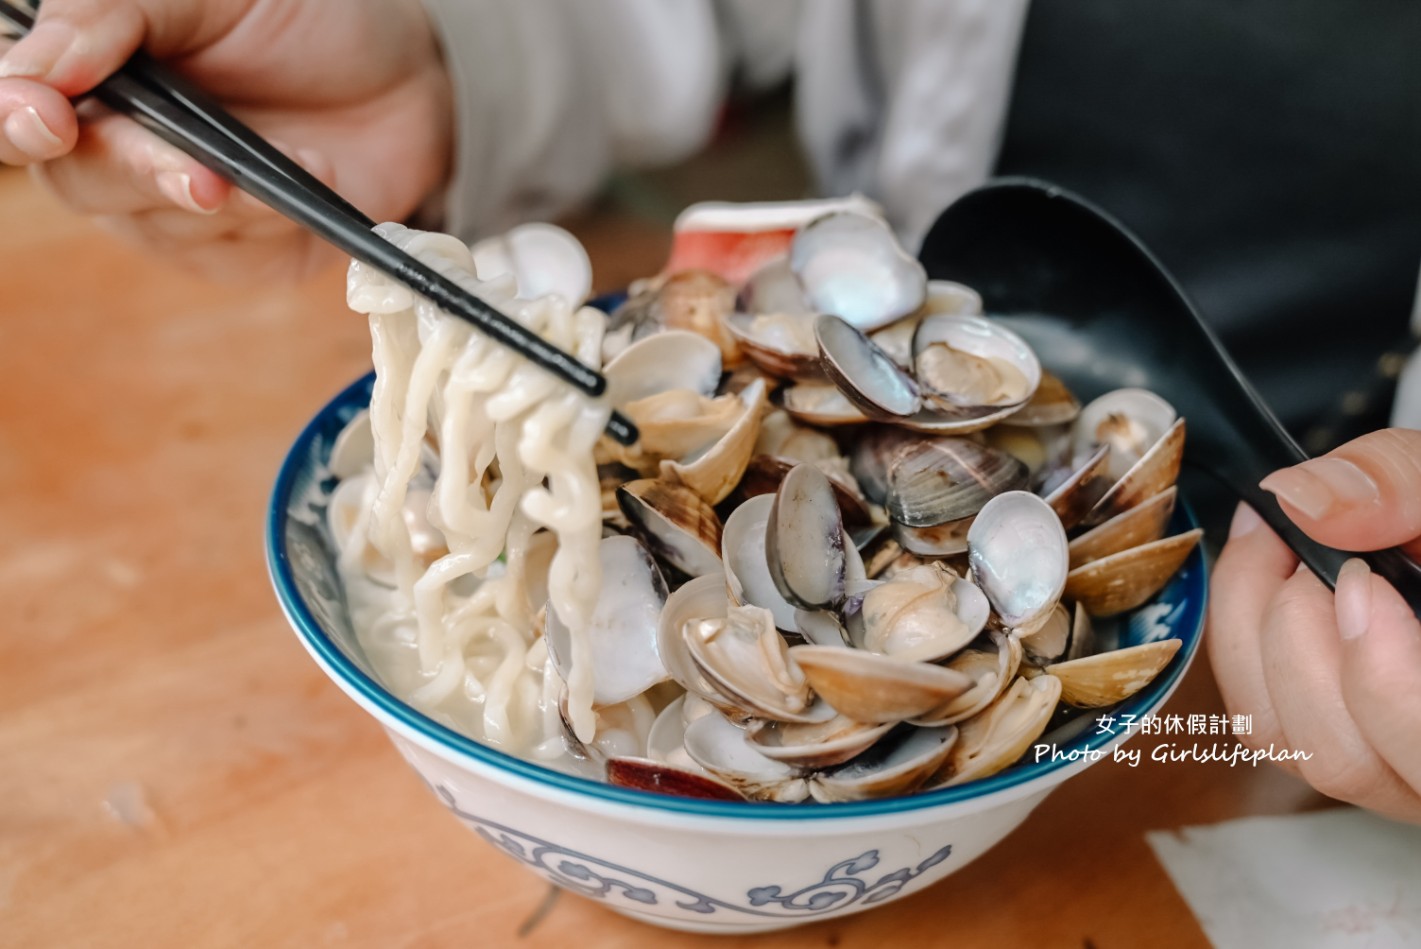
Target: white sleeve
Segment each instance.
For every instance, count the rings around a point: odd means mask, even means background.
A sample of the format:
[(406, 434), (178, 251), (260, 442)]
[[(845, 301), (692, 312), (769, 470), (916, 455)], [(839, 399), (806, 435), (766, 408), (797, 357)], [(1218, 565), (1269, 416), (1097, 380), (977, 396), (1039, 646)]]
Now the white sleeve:
[(456, 141), (450, 185), (443, 202), (443, 228), (468, 239), (531, 218), (550, 218), (593, 195), (613, 166), (671, 162), (697, 150), (710, 135), (726, 83), (726, 66), (712, 0), (423, 0), (441, 40), (454, 91)]

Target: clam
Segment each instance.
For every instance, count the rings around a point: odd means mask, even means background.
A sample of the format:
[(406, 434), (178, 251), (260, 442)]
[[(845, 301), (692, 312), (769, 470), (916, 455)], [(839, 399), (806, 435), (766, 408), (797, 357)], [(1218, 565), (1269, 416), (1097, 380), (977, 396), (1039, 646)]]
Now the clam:
[(973, 686), (954, 699), (914, 719), (913, 724), (931, 727), (959, 723), (980, 713), (1007, 688), (1015, 676), (1023, 658), (1023, 645), (1018, 638), (999, 631), (992, 631), (982, 644), (963, 650), (946, 663), (945, 667), (964, 674), (973, 680)]
[(1038, 629), (1028, 635), (1020, 637), (1026, 660), (1038, 666), (1045, 666), (1051, 663), (1077, 658), (1088, 654), (1094, 649), (1094, 633), (1088, 613), (1078, 601), (1070, 611), (1062, 604), (1058, 604), (1046, 622)]
[(1163, 537), (1176, 503), (1177, 489), (1173, 485), (1153, 497), (1115, 516), (1076, 538), (1069, 543), (1070, 564), (1073, 569), (1122, 551), (1158, 540)]
[(814, 328), (824, 372), (849, 401), (869, 417), (884, 420), (913, 416), (923, 407), (918, 387), (914, 380), (859, 330), (841, 317), (824, 313), (816, 318)]
[(863, 649), (902, 660), (937, 661), (955, 653), (973, 640), (988, 622), (990, 607), (984, 595), (971, 581), (959, 577), (946, 567), (933, 563), (907, 569), (889, 580), (875, 583), (863, 595), (858, 613), (859, 623), (850, 626), (851, 638), (856, 626), (861, 628), (861, 636), (853, 644)]
[(960, 437), (945, 436), (931, 439), (921, 439), (903, 444), (896, 453), (888, 470), (885, 508), (893, 522), (910, 527), (930, 527), (974, 516), (996, 495), (1025, 488), (1028, 478), (1027, 469), (1019, 460), (1005, 453)]
[(575, 308), (589, 296), (592, 283), (591, 263), (583, 246), (571, 233), (556, 225), (536, 222), (521, 224), (502, 234), (479, 241), (471, 249), (478, 278), (486, 282), (507, 274), (515, 276), (518, 296), (529, 301), (547, 294), (557, 294)]
[(785, 802), (804, 801), (810, 795), (803, 770), (764, 756), (747, 742), (745, 732), (718, 715), (706, 715), (689, 724), (685, 733), (685, 748), (690, 757), (708, 773), (743, 795), (752, 799)]
[(774, 502), (773, 495), (758, 495), (744, 502), (731, 513), (723, 527), (721, 552), (727, 587), (733, 603), (759, 606), (770, 610), (777, 627), (787, 632), (797, 632), (794, 605), (784, 598), (772, 578), (768, 564), (766, 539), (769, 519)]
[(776, 378), (814, 380), (824, 379), (813, 331), (814, 316), (810, 314), (772, 312), (755, 315), (737, 312), (726, 318), (725, 325), (745, 354), (764, 372)]
[(870, 338), (902, 368), (911, 370), (913, 366), (913, 338), (920, 321), (933, 314), (976, 315), (982, 313), (982, 301), (979, 294), (964, 285), (944, 280), (928, 280), (926, 297), (922, 306), (912, 314), (871, 333)]
[[(627, 701), (670, 677), (658, 650), (658, 628), (667, 595), (667, 587), (652, 557), (637, 540), (622, 535), (602, 539), (598, 549), (603, 582), (598, 600), (585, 633), (592, 684), (592, 699), (595, 706), (608, 706)], [(545, 637), (551, 662), (565, 682), (573, 672), (573, 663), (585, 660), (574, 655), (572, 631), (564, 624), (550, 600), (546, 613)]]
[(978, 316), (935, 314), (920, 320), (913, 338), (915, 376), (926, 398), (948, 407), (992, 407), (1006, 414), (1024, 405), (1034, 394), (1041, 381), (1042, 368), (1034, 352), (1019, 335), (999, 324)]
[(1107, 492), (1109, 484), (1104, 474), (1108, 466), (1110, 447), (1103, 444), (1076, 469), (1063, 474), (1058, 478), (1048, 477), (1039, 492), (1058, 515), (1067, 531), (1074, 528), (1094, 509)]
[(746, 799), (744, 795), (729, 785), (710, 776), (699, 769), (695, 771), (646, 758), (630, 757), (613, 757), (606, 762), (606, 780), (611, 785), (641, 791), (695, 799), (733, 801), (742, 801)]
[(712, 574), (720, 575), (723, 568), (720, 558), (721, 523), (713, 508), (689, 488), (651, 479), (642, 479), (625, 483), (616, 490), (617, 501), (632, 531), (659, 561), (690, 577)]
[(923, 266), (902, 250), (889, 227), (880, 219), (850, 210), (823, 215), (799, 229), (790, 246), (789, 264), (803, 288), (805, 299), (816, 312), (835, 314), (865, 333), (887, 325), (917, 310), (926, 297), (927, 281)]
[(835, 385), (820, 383), (799, 382), (776, 391), (777, 403), (794, 419), (807, 424), (825, 427), (859, 424), (868, 421), (868, 416), (847, 399)]
[(776, 408), (765, 414), (755, 446), (755, 454), (761, 456), (772, 456), (793, 461), (827, 462), (836, 467), (845, 462), (834, 439), (820, 430), (798, 423), (783, 408)]
[(669, 274), (655, 291), (655, 306), (659, 325), (667, 329), (691, 331), (715, 343), (720, 350), (723, 364), (726, 368), (734, 367), (742, 360), (743, 353), (735, 337), (726, 325), (726, 320), (735, 310), (736, 290), (721, 277), (707, 270), (691, 269)]
[(1169, 662), (1181, 646), (1180, 639), (1164, 639), (1088, 656), (1046, 666), (1044, 671), (1060, 680), (1061, 700), (1072, 706), (1093, 708), (1111, 705), (1128, 698), (1150, 683)]
[(824, 722), (808, 723), (791, 723), (768, 721), (753, 721), (746, 726), (746, 740), (762, 755), (784, 763), (807, 769), (822, 769), (841, 764), (864, 752), (893, 728), (893, 723), (873, 724), (859, 723), (840, 714)]
[(1028, 492), (1014, 491), (998, 495), (986, 503), (968, 531), (969, 559), (973, 576), (1005, 625), (1026, 636), (1047, 620), (1060, 598), (1065, 585), (1068, 566), (1067, 540), (1058, 516), (1045, 501)]
[(682, 626), (682, 634), (693, 662), (715, 689), (734, 704), (757, 717), (783, 721), (809, 722), (832, 716), (832, 710), (810, 705), (812, 697), (804, 674), (789, 656), (787, 647), (768, 610), (752, 606), (730, 606), (725, 617), (692, 621)]
[(747, 314), (780, 314), (792, 316), (811, 316), (814, 312), (804, 299), (801, 287), (791, 268), (787, 254), (768, 261), (753, 273), (741, 287), (738, 300), (740, 311)]
[(1184, 533), (1135, 547), (1089, 562), (1070, 571), (1066, 579), (1065, 594), (1079, 601), (1092, 616), (1110, 616), (1136, 608), (1152, 597), (1173, 577), (1197, 544), (1203, 531), (1195, 529)]
[(733, 490), (743, 474), (753, 451), (767, 399), (765, 382), (757, 379), (734, 397), (738, 402), (738, 414), (735, 421), (722, 437), (693, 455), (677, 460), (662, 460), (659, 474), (663, 479), (689, 487), (711, 504), (719, 503)]
[(686, 389), (707, 397), (715, 396), (723, 370), (722, 354), (715, 343), (695, 333), (683, 330), (668, 330), (648, 336), (633, 343), (608, 363), (604, 369), (611, 401), (619, 407), (669, 390)]
[(1098, 524), (1156, 495), (1174, 484), (1178, 477), (1183, 457), (1185, 437), (1185, 422), (1182, 418), (1175, 421), (1160, 438), (1106, 493), (1087, 517), (1086, 523)]
[(929, 663), (905, 661), (857, 649), (845, 649), (835, 646), (801, 645), (788, 650), (815, 692), (837, 711), (857, 721), (868, 723), (896, 722), (915, 718), (951, 700), (969, 689), (974, 682), (963, 674)]
[(913, 431), (931, 435), (965, 435), (980, 432), (996, 424), (1009, 409), (998, 409), (990, 406), (968, 407), (953, 407), (943, 403), (938, 403), (906, 418), (894, 419), (893, 423)]
[(1111, 445), (1111, 463), (1107, 473), (1113, 482), (1117, 481), (1159, 441), (1177, 418), (1177, 412), (1168, 402), (1151, 391), (1137, 388), (1124, 388), (1105, 393), (1084, 407), (1075, 421), (1072, 440), (1072, 455), (1081, 462), (1103, 444)]
[(919, 789), (940, 770), (960, 737), (956, 727), (922, 728), (908, 726), (882, 739), (861, 756), (837, 768), (816, 774), (809, 781), (809, 793), (821, 804), (871, 799), (911, 793)]
[(726, 435), (745, 413), (741, 398), (735, 395), (725, 395), (712, 398), (689, 389), (670, 389), (623, 404), (623, 412), (638, 426), (639, 438), (635, 446), (628, 447), (603, 441), (603, 450), (615, 460), (644, 473), (654, 473), (660, 461), (693, 456)]
[[(745, 713), (713, 685), (696, 664), (689, 651), (684, 631), (688, 625), (707, 619), (725, 618), (730, 605), (722, 577), (706, 575), (690, 580), (668, 596), (659, 618), (656, 638), (657, 650), (670, 677), (687, 692), (688, 704), (692, 698), (708, 703), (725, 714), (743, 718)], [(654, 738), (651, 747), (659, 747)]]
[(683, 693), (668, 703), (656, 717), (648, 733), (646, 743), (646, 757), (654, 761), (691, 771), (701, 771), (700, 767), (686, 753), (684, 747), (684, 735), (689, 723), (702, 714), (714, 714), (714, 706), (692, 693)]
[(1006, 768), (1017, 761), (1043, 733), (1059, 701), (1062, 689), (1060, 681), (1047, 673), (1032, 679), (1017, 678), (1006, 691), (981, 712), (958, 725), (960, 735), (943, 769), (933, 780), (949, 786), (957, 785), (989, 776)]
[(784, 478), (773, 498), (766, 529), (767, 560), (771, 576), (780, 593), (789, 602), (807, 609), (821, 609), (842, 602), (846, 577), (846, 539), (839, 507), (831, 482), (825, 474), (813, 465), (802, 463), (793, 467)]

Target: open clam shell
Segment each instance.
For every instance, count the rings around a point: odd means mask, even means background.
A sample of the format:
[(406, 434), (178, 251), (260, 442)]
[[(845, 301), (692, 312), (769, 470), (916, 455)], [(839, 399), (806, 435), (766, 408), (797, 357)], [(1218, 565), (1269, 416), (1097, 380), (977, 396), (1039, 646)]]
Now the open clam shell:
[(977, 515), (991, 498), (1004, 492), (1024, 489), (1028, 480), (1026, 465), (1006, 453), (964, 438), (945, 436), (936, 438), (922, 438), (902, 444), (894, 455), (888, 471), (884, 506), (892, 521), (910, 527), (930, 527)]
[(790, 245), (789, 264), (804, 290), (804, 298), (817, 313), (833, 313), (865, 332), (885, 326), (919, 308), (926, 297), (927, 285), (926, 274), (921, 264), (902, 250), (890, 229), (881, 219), (852, 211), (829, 213), (801, 227)]
[(1088, 613), (1078, 601), (1071, 610), (1063, 604), (1058, 604), (1046, 622), (1027, 636), (1019, 637), (1023, 647), (1025, 660), (1036, 666), (1043, 667), (1051, 663), (1077, 658), (1089, 654), (1094, 648), (1094, 633)]
[(1066, 583), (1068, 553), (1066, 536), (1056, 512), (1043, 500), (1025, 491), (1013, 491), (996, 496), (983, 507), (968, 532), (969, 556), (973, 577), (986, 595), (1004, 624), (1025, 636), (1047, 619), (1059, 600)]
[[(626, 701), (670, 677), (658, 649), (658, 626), (668, 594), (666, 584), (652, 557), (640, 543), (629, 536), (604, 537), (598, 548), (603, 584), (586, 632), (593, 687), (593, 704), (604, 707)], [(547, 608), (545, 633), (550, 659), (564, 682), (570, 678), (574, 661), (571, 630), (565, 625), (550, 600)]]
[(749, 798), (790, 803), (806, 800), (809, 793), (803, 770), (764, 756), (747, 742), (745, 732), (718, 715), (708, 715), (695, 720), (686, 728), (685, 747), (689, 755), (712, 776)]
[(908, 794), (918, 790), (942, 768), (959, 737), (957, 728), (950, 726), (938, 728), (920, 728), (908, 726), (885, 737), (859, 757), (837, 768), (814, 775), (809, 782), (809, 790), (814, 799), (824, 803), (856, 801)]
[(884, 504), (889, 488), (888, 474), (898, 456), (912, 445), (923, 440), (921, 436), (896, 426), (876, 425), (867, 428), (854, 439), (849, 458), (850, 471), (866, 498), (877, 504)]
[[(706, 702), (722, 713), (737, 719), (747, 717), (747, 713), (717, 689), (696, 664), (690, 653), (685, 634), (686, 627), (705, 619), (722, 619), (726, 617), (730, 604), (722, 577), (706, 575), (692, 579), (669, 595), (659, 617), (656, 640), (658, 653), (670, 677), (687, 692), (689, 703), (691, 697)], [(654, 741), (650, 747), (659, 747)]]
[(1202, 530), (1197, 529), (1128, 549), (1085, 564), (1070, 571), (1066, 579), (1066, 595), (1080, 602), (1092, 616), (1110, 616), (1136, 608), (1151, 598), (1173, 577), (1202, 537)]
[(691, 659), (709, 682), (734, 705), (757, 717), (781, 721), (810, 722), (832, 717), (833, 710), (811, 706), (812, 697), (803, 673), (788, 656), (787, 647), (767, 609), (731, 606), (725, 618), (694, 621), (683, 625), (682, 631)]
[(726, 520), (722, 534), (722, 561), (724, 565), (726, 586), (733, 603), (754, 605), (770, 610), (779, 629), (792, 633), (798, 631), (795, 616), (796, 608), (780, 592), (771, 575), (768, 563), (766, 539), (770, 514), (774, 500), (774, 495), (759, 495), (746, 501), (734, 510)]
[(825, 646), (847, 647), (851, 645), (848, 632), (837, 612), (826, 610), (796, 610), (796, 621), (800, 635), (806, 643)]
[(853, 405), (871, 418), (890, 420), (913, 416), (922, 409), (922, 400), (916, 382), (856, 327), (836, 315), (822, 314), (815, 319), (814, 328), (821, 358), (820, 364), (825, 374)]
[(1061, 700), (1072, 706), (1090, 708), (1104, 707), (1125, 700), (1150, 683), (1169, 662), (1181, 646), (1180, 639), (1165, 639), (1092, 655), (1046, 666), (1044, 671), (1060, 680)]
[(1177, 498), (1177, 487), (1171, 486), (1151, 498), (1117, 515), (1070, 541), (1069, 550), (1072, 569), (1134, 547), (1153, 542), (1163, 537), (1174, 509)]
[(735, 311), (736, 290), (717, 274), (701, 269), (688, 269), (668, 275), (655, 290), (655, 318), (665, 329), (691, 331), (715, 343), (720, 350), (724, 367), (731, 368), (739, 364), (743, 357), (742, 349), (725, 322)]
[(684, 330), (668, 330), (648, 336), (633, 343), (608, 363), (604, 369), (611, 401), (618, 407), (650, 396), (677, 389), (688, 389), (708, 397), (715, 395), (723, 370), (722, 353), (715, 343), (698, 334)]
[(1111, 462), (1107, 473), (1112, 482), (1120, 480), (1164, 435), (1177, 418), (1177, 412), (1167, 401), (1151, 391), (1138, 388), (1122, 388), (1105, 393), (1082, 408), (1073, 426), (1071, 455), (1080, 462), (1093, 453), (1100, 444), (1111, 445)]
[(630, 529), (659, 561), (690, 577), (712, 574), (720, 575), (723, 569), (720, 557), (721, 523), (713, 508), (689, 488), (651, 479), (642, 479), (626, 483), (617, 489), (616, 495), (619, 507), (627, 519)]
[(646, 748), (646, 757), (654, 761), (691, 771), (701, 771), (700, 767), (686, 753), (684, 747), (684, 735), (689, 723), (702, 714), (714, 714), (714, 706), (692, 693), (683, 693), (668, 703), (656, 717), (647, 735)]
[(787, 723), (768, 721), (753, 721), (746, 726), (746, 739), (761, 755), (798, 767), (817, 770), (841, 764), (864, 752), (894, 727), (893, 723), (869, 724), (857, 722), (840, 714), (825, 722), (809, 723)]
[(839, 712), (857, 721), (868, 723), (896, 722), (915, 718), (967, 691), (974, 684), (969, 677), (940, 666), (896, 659), (860, 650), (830, 646), (803, 645), (790, 648), (789, 654), (799, 665), (815, 692)]
[(673, 483), (685, 485), (713, 505), (729, 495), (742, 476), (752, 454), (767, 401), (766, 386), (764, 380), (755, 380), (737, 395), (740, 403), (739, 415), (728, 431), (699, 455), (679, 460), (666, 460), (661, 463), (660, 472), (662, 478)]
[(800, 463), (788, 472), (775, 494), (767, 520), (766, 542), (768, 566), (775, 585), (786, 600), (804, 609), (821, 609), (842, 602), (846, 577), (846, 537), (838, 503), (829, 478), (813, 464)]
[(913, 338), (914, 375), (926, 398), (953, 407), (991, 407), (1004, 410), (1021, 408), (1033, 397), (1041, 381), (1042, 369), (1036, 354), (1022, 338), (1001, 324), (976, 316), (934, 314), (920, 320)]
[(945, 667), (964, 674), (973, 680), (973, 686), (956, 698), (912, 721), (918, 726), (933, 727), (959, 723), (980, 713), (1008, 687), (1016, 675), (1023, 659), (1023, 646), (1018, 638), (999, 631), (992, 631), (982, 644), (962, 651), (946, 663)]
[(1017, 678), (1006, 691), (981, 712), (958, 725), (960, 735), (943, 768), (930, 784), (957, 785), (995, 774), (1016, 762), (1044, 732), (1061, 696), (1061, 682), (1048, 673), (1031, 679)]
[(824, 381), (817, 344), (813, 331), (814, 314), (774, 312), (755, 314), (737, 312), (726, 317), (725, 326), (743, 352), (764, 372), (778, 378)]
[(812, 315), (814, 311), (805, 300), (798, 280), (790, 266), (789, 258), (786, 254), (768, 261), (755, 271), (743, 284), (739, 293), (739, 310), (747, 314), (763, 314)]

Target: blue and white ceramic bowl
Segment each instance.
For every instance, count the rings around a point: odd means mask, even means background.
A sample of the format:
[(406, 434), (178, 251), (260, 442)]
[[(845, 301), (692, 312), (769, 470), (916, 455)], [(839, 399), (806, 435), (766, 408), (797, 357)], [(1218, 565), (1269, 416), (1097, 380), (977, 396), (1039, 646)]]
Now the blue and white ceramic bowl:
[[(702, 801), (644, 793), (561, 774), (476, 743), (429, 718), (387, 691), (369, 664), (350, 626), (321, 512), (329, 483), (322, 483), (332, 440), (351, 416), (369, 402), (373, 375), (340, 392), (299, 435), (279, 474), (268, 515), (267, 552), (272, 579), (283, 609), (303, 645), (330, 678), (385, 729), (398, 749), (448, 810), (496, 849), (546, 880), (646, 922), (683, 930), (730, 933), (765, 931), (864, 910), (929, 886), (975, 859), (1017, 827), (1052, 790), (1128, 737), (1124, 729), (1106, 730), (1087, 716), (1071, 735), (1058, 735), (1058, 753), (968, 785), (900, 798), (824, 806)], [(1112, 712), (1118, 722), (1158, 711), (1180, 681), (1200, 646), (1207, 573), (1198, 549), (1166, 589), (1122, 627), (1122, 646), (1172, 636), (1184, 641), (1177, 655), (1153, 683)], [(1182, 507), (1175, 513), (1175, 531), (1194, 527), (1192, 515)]]

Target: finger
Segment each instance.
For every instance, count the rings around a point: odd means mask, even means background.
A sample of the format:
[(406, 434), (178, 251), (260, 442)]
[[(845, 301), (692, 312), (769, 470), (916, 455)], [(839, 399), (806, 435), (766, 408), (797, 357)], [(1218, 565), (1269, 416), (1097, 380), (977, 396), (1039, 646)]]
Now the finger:
[(1301, 776), (1322, 794), (1398, 817), (1421, 818), (1421, 800), (1374, 748), (1353, 718), (1344, 699), (1341, 679), (1342, 653), (1332, 595), (1309, 570), (1301, 566), (1273, 598), (1260, 636), (1262, 664), (1269, 699), (1285, 737), (1285, 748), (1303, 755), (1296, 763)]
[(41, 84), (21, 79), (0, 79), (0, 162), (12, 165), (23, 165), (56, 158), (70, 151), (78, 138), (78, 125), (73, 108), (66, 98), (54, 90)]
[(34, 28), (0, 60), (0, 77), (24, 77), (41, 81), (72, 97), (88, 91), (113, 72), (143, 45), (160, 57), (173, 56), (202, 45), (225, 32), (241, 15), (250, 0), (224, 0), (201, 3), (167, 3), (156, 0), (46, 0), (38, 13)]
[(230, 185), (187, 155), (164, 142), (123, 116), (107, 115), (84, 123), (72, 154), (47, 164), (41, 172), (43, 179), (68, 206), (83, 214), (127, 214), (161, 207), (208, 213), (223, 207), (230, 193)]
[(1362, 561), (1354, 560), (1345, 565), (1337, 583), (1336, 611), (1341, 643), (1343, 696), (1352, 715), (1372, 746), (1413, 789), (1421, 790), (1421, 653), (1421, 624), (1396, 591), (1382, 578), (1373, 576)]
[(1243, 741), (1251, 748), (1265, 748), (1285, 741), (1264, 682), (1259, 636), (1270, 601), (1299, 564), (1295, 556), (1248, 505), (1238, 505), (1228, 539), (1214, 566), (1206, 641), (1215, 678), (1229, 713), (1252, 716), (1252, 732)]
[(1405, 544), (1421, 536), (1421, 431), (1388, 429), (1367, 434), (1321, 457), (1270, 474), (1259, 486), (1276, 494), (1286, 513), (1309, 535), (1323, 544), (1350, 550), (1373, 550)]

